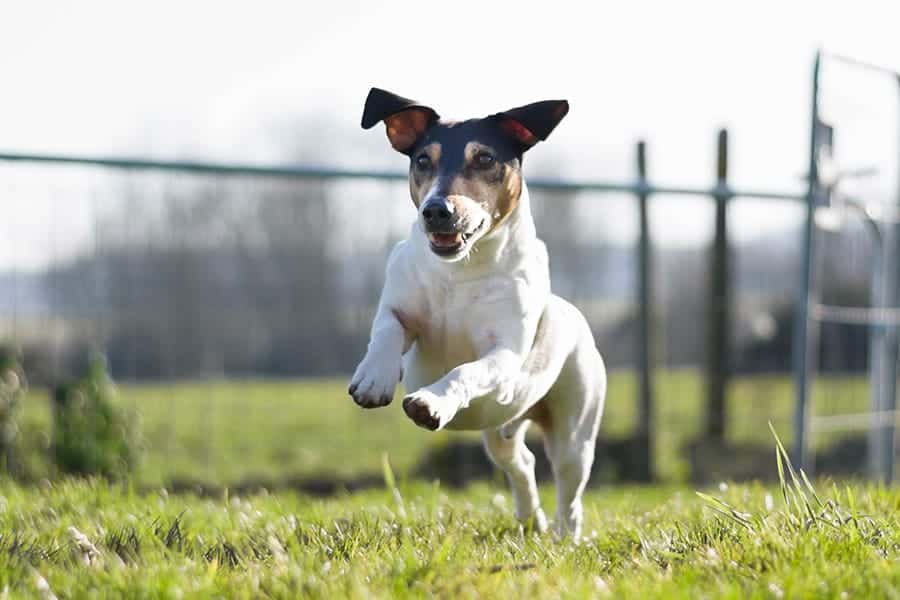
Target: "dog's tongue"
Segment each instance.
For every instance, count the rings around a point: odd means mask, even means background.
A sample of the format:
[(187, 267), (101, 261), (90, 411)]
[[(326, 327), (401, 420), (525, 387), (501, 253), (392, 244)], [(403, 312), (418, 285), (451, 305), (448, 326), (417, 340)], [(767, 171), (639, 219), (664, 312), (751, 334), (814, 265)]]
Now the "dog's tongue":
[(458, 233), (433, 233), (431, 236), (432, 243), (436, 246), (443, 247), (451, 247), (457, 245), (460, 237)]

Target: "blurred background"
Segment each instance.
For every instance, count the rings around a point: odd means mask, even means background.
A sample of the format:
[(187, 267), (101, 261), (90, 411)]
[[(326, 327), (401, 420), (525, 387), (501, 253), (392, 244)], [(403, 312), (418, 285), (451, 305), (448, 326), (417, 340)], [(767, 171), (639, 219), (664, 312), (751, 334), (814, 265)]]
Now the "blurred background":
[[(900, 42), (881, 2), (823, 8), (820, 3), (636, 3), (590, 7), (578, 2), (416, 4), (413, 8), (377, 2), (124, 3), (88, 1), (71, 4), (35, 1), (1, 9), (0, 199), (0, 342), (5, 372), (3, 450), (9, 474), (32, 481), (69, 472), (132, 477), (139, 485), (194, 489), (286, 486), (323, 494), (378, 483), (385, 456), (401, 476), (438, 479), (450, 485), (497, 476), (483, 458), (476, 435), (423, 432), (406, 420), (398, 406), (364, 413), (346, 395), (347, 378), (363, 354), (390, 247), (405, 236), (415, 215), (403, 177), (407, 159), (391, 150), (382, 132), (358, 128), (365, 95), (373, 85), (431, 104), (445, 117), (481, 116), (543, 98), (568, 98), (572, 112), (547, 142), (530, 151), (525, 162), (539, 234), (549, 245), (553, 289), (585, 311), (612, 375), (594, 483), (625, 480), (672, 482), (774, 477), (769, 422), (789, 444), (795, 407), (792, 355), (800, 342), (812, 348), (810, 411), (818, 417), (860, 415), (809, 431), (816, 472), (858, 477), (867, 474), (866, 412), (871, 408), (870, 345), (882, 322), (817, 322), (813, 337), (796, 338), (796, 308), (803, 292), (814, 56), (819, 48), (900, 70)], [(841, 187), (883, 226), (896, 224), (900, 131), (897, 77), (825, 56), (822, 63), (818, 106), (833, 135), (833, 167), (852, 176)], [(815, 287), (822, 301), (843, 307), (872, 307), (874, 239), (866, 220), (847, 210), (819, 213)], [(646, 180), (639, 179), (637, 141), (644, 141)]]

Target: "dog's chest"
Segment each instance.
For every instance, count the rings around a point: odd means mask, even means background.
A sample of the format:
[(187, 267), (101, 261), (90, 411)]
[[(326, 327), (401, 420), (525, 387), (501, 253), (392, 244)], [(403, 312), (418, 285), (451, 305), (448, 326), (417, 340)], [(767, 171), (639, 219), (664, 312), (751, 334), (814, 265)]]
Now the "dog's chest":
[(496, 334), (494, 330), (498, 313), (516, 291), (510, 278), (498, 277), (464, 282), (437, 282), (423, 288), (422, 303), (406, 325), (415, 333), (417, 348), (422, 357), (438, 363), (444, 368), (451, 368), (477, 358), (479, 354), (491, 346)]

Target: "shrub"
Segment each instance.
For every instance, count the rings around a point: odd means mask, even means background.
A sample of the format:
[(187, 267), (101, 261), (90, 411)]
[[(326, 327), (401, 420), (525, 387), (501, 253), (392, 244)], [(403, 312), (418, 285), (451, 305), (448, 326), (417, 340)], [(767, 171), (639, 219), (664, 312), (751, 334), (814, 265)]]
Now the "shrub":
[(115, 386), (107, 372), (105, 359), (96, 355), (90, 362), (85, 375), (80, 379), (58, 386), (54, 393), (54, 415), (53, 454), (56, 465), (62, 472), (78, 474), (96, 474), (114, 478), (125, 477), (136, 466), (139, 456), (139, 432), (136, 420), (119, 405)]
[(14, 471), (14, 449), (18, 435), (18, 405), (27, 387), (25, 375), (14, 351), (7, 349), (0, 348), (0, 468), (8, 472)]

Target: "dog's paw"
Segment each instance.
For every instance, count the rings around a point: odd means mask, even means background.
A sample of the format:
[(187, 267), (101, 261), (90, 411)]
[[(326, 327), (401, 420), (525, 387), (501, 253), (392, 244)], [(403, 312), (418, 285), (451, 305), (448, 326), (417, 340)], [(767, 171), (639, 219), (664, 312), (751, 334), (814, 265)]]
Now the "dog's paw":
[(546, 533), (549, 529), (549, 522), (543, 510), (539, 506), (532, 514), (528, 515), (520, 516), (517, 513), (517, 518), (521, 521), (524, 528), (532, 531), (537, 534), (542, 535)]
[(451, 419), (455, 413), (451, 408), (449, 401), (423, 388), (405, 397), (403, 401), (403, 408), (408, 417), (420, 427), (433, 431), (443, 428)]
[(389, 368), (383, 365), (379, 367), (373, 364), (373, 362), (366, 359), (360, 365), (351, 380), (348, 392), (356, 404), (364, 408), (376, 408), (385, 406), (391, 403), (396, 386), (401, 377), (401, 369), (398, 363), (397, 367)]
[(582, 517), (561, 514), (557, 512), (552, 528), (554, 538), (558, 541), (568, 540), (577, 546), (582, 540)]

